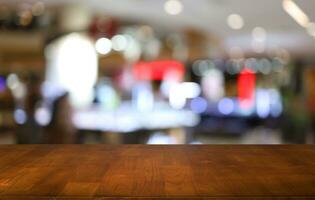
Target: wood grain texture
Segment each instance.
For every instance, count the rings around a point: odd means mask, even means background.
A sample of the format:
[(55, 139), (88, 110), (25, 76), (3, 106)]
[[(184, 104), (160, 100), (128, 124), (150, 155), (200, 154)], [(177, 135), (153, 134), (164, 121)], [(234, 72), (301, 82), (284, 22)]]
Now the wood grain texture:
[(40, 199), (44, 200), (61, 199), (166, 199), (174, 200), (179, 199), (310, 199), (315, 199), (315, 147), (310, 145), (273, 145), (267, 146), (243, 145), (178, 145), (174, 146), (148, 145), (5, 145), (0, 147), (0, 199)]

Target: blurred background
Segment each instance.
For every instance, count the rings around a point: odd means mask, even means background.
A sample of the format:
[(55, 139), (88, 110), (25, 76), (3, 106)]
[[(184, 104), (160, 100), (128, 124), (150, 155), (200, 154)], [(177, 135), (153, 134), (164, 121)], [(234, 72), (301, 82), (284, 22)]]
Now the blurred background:
[(26, 1), (10, 0), (0, 0), (0, 144), (54, 143), (155, 144), (258, 144), (315, 143), (315, 1), (305, 0), (173, 0), (30, 0)]

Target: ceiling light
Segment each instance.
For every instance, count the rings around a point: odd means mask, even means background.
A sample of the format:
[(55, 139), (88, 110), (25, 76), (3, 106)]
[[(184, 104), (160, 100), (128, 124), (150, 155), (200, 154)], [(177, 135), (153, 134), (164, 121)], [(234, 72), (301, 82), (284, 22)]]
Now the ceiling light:
[(253, 39), (256, 41), (263, 42), (265, 41), (266, 37), (266, 32), (264, 28), (260, 27), (255, 27), (252, 32)]
[(116, 35), (111, 39), (112, 43), (112, 48), (117, 51), (122, 51), (126, 49), (127, 48), (128, 42), (127, 38), (123, 35)]
[(297, 23), (303, 27), (306, 27), (309, 23), (309, 19), (308, 17), (303, 11), (296, 3), (291, 0), (283, 0), (283, 5), (282, 3), (283, 8)]
[(240, 15), (236, 14), (232, 14), (228, 16), (227, 21), (227, 22), (230, 27), (230, 28), (234, 29), (238, 30), (236, 29), (241, 29), (244, 25), (244, 21), (242, 17)]
[(97, 40), (95, 44), (96, 51), (99, 53), (104, 55), (109, 53), (110, 52), (112, 48), (112, 44), (111, 40), (110, 40), (107, 38), (101, 38)]
[(42, 2), (39, 2), (35, 3), (32, 7), (32, 12), (34, 16), (39, 16), (43, 14), (45, 10), (45, 4)]
[(164, 5), (164, 8), (165, 12), (171, 15), (177, 15), (181, 13), (183, 9), (183, 7), (182, 3), (178, 0), (167, 0)]
[(309, 23), (307, 26), (307, 31), (310, 35), (315, 37), (315, 23), (311, 22), (313, 23)]

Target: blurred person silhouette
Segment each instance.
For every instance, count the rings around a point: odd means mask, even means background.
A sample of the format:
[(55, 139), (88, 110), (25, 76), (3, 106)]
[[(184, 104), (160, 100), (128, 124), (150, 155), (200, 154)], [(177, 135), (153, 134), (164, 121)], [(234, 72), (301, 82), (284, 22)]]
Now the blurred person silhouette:
[(46, 143), (57, 144), (71, 143), (75, 143), (76, 130), (72, 122), (72, 109), (71, 105), (69, 101), (69, 93), (65, 92), (65, 93), (61, 95), (56, 98), (52, 105), (52, 111), (51, 120), (47, 127), (45, 132), (46, 136)]
[(31, 144), (42, 143), (42, 131), (40, 125), (36, 121), (35, 115), (38, 102), (41, 100), (41, 81), (39, 77), (33, 73), (29, 73), (26, 84), (26, 94), (22, 105), (18, 105), (18, 109), (15, 110), (15, 115), (16, 120), (19, 125), (17, 131), (17, 143), (22, 144)]

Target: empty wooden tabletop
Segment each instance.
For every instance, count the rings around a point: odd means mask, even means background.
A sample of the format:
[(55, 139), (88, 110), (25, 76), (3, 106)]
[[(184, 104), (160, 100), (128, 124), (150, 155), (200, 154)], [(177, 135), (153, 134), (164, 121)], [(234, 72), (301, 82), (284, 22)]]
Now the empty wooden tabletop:
[(243, 145), (180, 145), (174, 146), (122, 145), (5, 145), (0, 147), (0, 199), (251, 199), (290, 198), (294, 199), (301, 198), (315, 198), (315, 147), (310, 145), (273, 145), (267, 146)]

